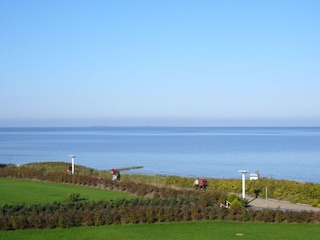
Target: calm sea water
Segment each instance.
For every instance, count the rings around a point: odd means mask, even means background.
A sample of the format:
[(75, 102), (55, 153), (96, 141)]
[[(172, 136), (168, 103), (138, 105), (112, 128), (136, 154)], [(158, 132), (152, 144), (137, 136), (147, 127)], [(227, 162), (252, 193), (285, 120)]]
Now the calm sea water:
[(143, 166), (143, 168), (129, 171), (133, 173), (175, 175), (191, 177), (198, 177), (202, 176), (216, 178), (241, 178), (239, 170), (248, 170), (248, 174), (258, 171), (262, 177), (271, 177), (277, 179), (287, 179), (301, 181), (320, 182), (320, 128), (196, 128), (173, 127), (169, 128), (155, 127), (136, 127), (123, 128), (94, 127), (90, 128), (0, 128), (0, 163), (26, 164), (31, 162), (54, 161), (70, 162), (70, 154), (77, 155), (76, 164), (82, 165), (101, 170), (135, 166)]

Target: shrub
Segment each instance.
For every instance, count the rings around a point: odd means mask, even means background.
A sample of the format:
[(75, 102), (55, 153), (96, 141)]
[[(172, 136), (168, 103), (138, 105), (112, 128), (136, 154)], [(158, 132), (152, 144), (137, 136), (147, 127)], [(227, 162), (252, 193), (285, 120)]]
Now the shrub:
[(230, 194), (227, 199), (227, 202), (228, 200), (231, 204), (236, 198), (238, 201), (238, 196), (235, 194)]
[(237, 208), (241, 208), (243, 205), (241, 201), (237, 198), (235, 198), (231, 203), (231, 207), (232, 209)]
[(66, 202), (75, 202), (80, 201), (80, 193), (70, 193), (72, 194), (68, 194), (65, 199)]

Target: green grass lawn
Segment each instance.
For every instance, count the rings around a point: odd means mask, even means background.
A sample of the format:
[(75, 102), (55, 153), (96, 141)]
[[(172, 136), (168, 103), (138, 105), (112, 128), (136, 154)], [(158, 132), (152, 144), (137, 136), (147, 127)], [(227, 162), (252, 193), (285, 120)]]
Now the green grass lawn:
[(134, 198), (126, 193), (117, 192), (94, 188), (85, 187), (66, 184), (60, 184), (45, 182), (34, 181), (17, 179), (0, 178), (0, 206), (3, 206), (4, 204), (8, 204), (12, 205), (24, 203), (28, 205), (42, 203), (51, 203), (55, 201), (60, 202), (64, 201), (69, 193), (80, 193), (80, 198), (91, 201), (92, 200), (106, 200), (124, 198)]
[(49, 240), (53, 239), (66, 240), (74, 239), (83, 240), (126, 239), (149, 239), (160, 240), (164, 239), (168, 240), (173, 239), (217, 239), (222, 240), (237, 239), (254, 240), (258, 239), (265, 240), (271, 240), (316, 239), (320, 234), (320, 230), (319, 225), (305, 224), (275, 224), (253, 223), (227, 222), (190, 222), (176, 223), (154, 224), (128, 225), (113, 225), (98, 227), (83, 227), (67, 229), (37, 230), (1, 231), (0, 232), (0, 240), (9, 239), (23, 240), (44, 239)]

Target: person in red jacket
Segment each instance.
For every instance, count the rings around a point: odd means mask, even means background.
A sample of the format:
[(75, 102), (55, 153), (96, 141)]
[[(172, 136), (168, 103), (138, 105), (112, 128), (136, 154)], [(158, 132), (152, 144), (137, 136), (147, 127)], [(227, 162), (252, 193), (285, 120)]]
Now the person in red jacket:
[(116, 180), (117, 178), (117, 171), (114, 167), (111, 172), (112, 174), (112, 180)]
[(207, 179), (206, 181), (204, 177), (203, 176), (200, 180), (200, 188), (201, 190), (205, 190), (207, 186)]
[(205, 186), (205, 180), (203, 176), (201, 179), (200, 177), (200, 189), (203, 190), (204, 190)]

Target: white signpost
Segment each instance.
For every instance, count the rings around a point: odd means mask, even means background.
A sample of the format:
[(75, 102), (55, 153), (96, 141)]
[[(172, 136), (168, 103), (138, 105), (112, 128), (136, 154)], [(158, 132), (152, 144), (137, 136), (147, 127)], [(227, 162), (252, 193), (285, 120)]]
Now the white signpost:
[(74, 174), (74, 161), (76, 157), (76, 155), (70, 155), (70, 156), (72, 160), (72, 168), (71, 173)]

